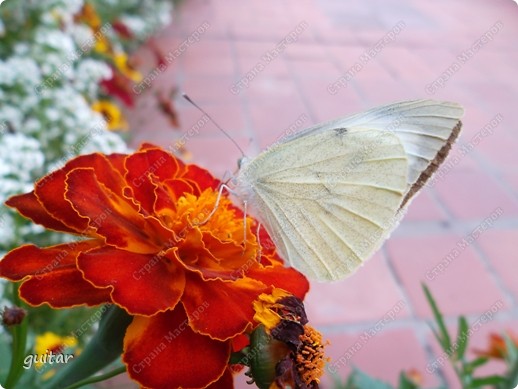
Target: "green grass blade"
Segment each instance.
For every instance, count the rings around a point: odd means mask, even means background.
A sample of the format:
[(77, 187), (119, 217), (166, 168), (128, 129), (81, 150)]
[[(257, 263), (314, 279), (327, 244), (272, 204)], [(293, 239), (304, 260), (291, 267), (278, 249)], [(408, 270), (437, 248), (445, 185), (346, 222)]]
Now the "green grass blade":
[(430, 291), (427, 286), (423, 282), (422, 287), (426, 297), (431, 308), (436, 322), (439, 330), (438, 339), (443, 349), (450, 357), (453, 351), (452, 346), (451, 339), (447, 330), (442, 314), (438, 308), (436, 303)]
[(467, 321), (465, 317), (461, 316), (459, 319), (458, 330), (458, 334), (456, 342), (456, 355), (458, 360), (462, 360), (464, 358), (465, 352), (467, 348), (469, 337), (469, 332), (468, 334), (469, 329)]

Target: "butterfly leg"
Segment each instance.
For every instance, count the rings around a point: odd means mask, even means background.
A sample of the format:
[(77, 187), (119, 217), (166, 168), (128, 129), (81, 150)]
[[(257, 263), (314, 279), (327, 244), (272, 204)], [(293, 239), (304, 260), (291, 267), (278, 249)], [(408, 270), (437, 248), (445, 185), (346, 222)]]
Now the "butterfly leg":
[(258, 223), (257, 230), (256, 229), (256, 234), (258, 246), (257, 262), (260, 263), (261, 263), (262, 252), (262, 248), (260, 238), (260, 229), (262, 225), (259, 221)]
[(227, 185), (223, 184), (222, 184), (219, 189), (218, 193), (218, 197), (217, 197), (214, 208), (204, 220), (195, 224), (197, 226), (203, 225), (209, 221), (217, 210), (219, 206), (223, 190), (226, 189), (229, 193), (233, 193), (233, 191)]
[(247, 202), (245, 199), (243, 202), (244, 215), (243, 222), (243, 226), (244, 230), (243, 231), (243, 248), (242, 255), (244, 255), (246, 250), (247, 226)]

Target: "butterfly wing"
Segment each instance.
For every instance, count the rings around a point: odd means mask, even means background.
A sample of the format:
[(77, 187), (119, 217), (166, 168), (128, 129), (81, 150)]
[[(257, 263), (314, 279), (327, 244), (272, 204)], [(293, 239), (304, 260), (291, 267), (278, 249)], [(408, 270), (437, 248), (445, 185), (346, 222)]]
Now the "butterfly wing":
[(353, 271), (379, 247), (401, 218), (401, 210), (443, 161), (460, 130), (463, 109), (458, 104), (426, 100), (416, 100), (383, 106), (346, 118), (339, 119), (314, 126), (283, 140), (242, 166), (236, 179), (238, 192), (249, 204), (253, 214), (262, 222), (276, 244), (281, 255), (293, 266), (311, 278), (324, 281), (342, 278)]
[(458, 103), (430, 100), (413, 100), (384, 105), (349, 117), (337, 119), (311, 127), (286, 139), (288, 141), (311, 134), (322, 132), (335, 128), (363, 127), (392, 132), (397, 135), (403, 145), (409, 161), (408, 180), (408, 186), (402, 206), (406, 205), (409, 201), (426, 182), (445, 159), (460, 132), (461, 126), (460, 118), (463, 114), (463, 109)]
[(248, 202), (252, 213), (261, 221), (276, 244), (279, 252), (290, 264), (310, 277), (320, 280), (333, 280), (341, 278), (355, 269), (378, 248), (392, 224), (405, 192), (407, 181), (407, 158), (403, 147), (394, 134), (377, 130), (356, 128), (347, 130), (336, 129), (299, 138), (273, 147), (242, 167), (237, 177), (237, 189)]

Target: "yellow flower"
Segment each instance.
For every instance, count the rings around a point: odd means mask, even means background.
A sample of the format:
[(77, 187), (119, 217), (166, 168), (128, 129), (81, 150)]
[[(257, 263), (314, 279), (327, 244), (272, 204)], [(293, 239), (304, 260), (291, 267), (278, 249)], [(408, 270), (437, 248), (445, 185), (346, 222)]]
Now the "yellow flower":
[(260, 388), (278, 389), (287, 387), (296, 388), (317, 388), (324, 371), (324, 365), (329, 360), (324, 353), (327, 342), (323, 342), (321, 334), (309, 325), (302, 301), (284, 290), (275, 287), (271, 294), (261, 294), (254, 302), (255, 320), (261, 324), (252, 334), (250, 340), (251, 350), (262, 350), (248, 356), (251, 361), (249, 374)]
[(114, 104), (108, 100), (99, 100), (92, 105), (93, 110), (102, 114), (104, 118), (107, 123), (109, 130), (127, 130), (128, 125), (123, 115), (118, 106)]
[(281, 315), (279, 313), (283, 305), (277, 302), (284, 297), (292, 296), (290, 294), (281, 289), (275, 288), (271, 294), (261, 294), (255, 302), (253, 306), (255, 311), (254, 320), (264, 325), (268, 332), (272, 329), (278, 326), (282, 319)]
[(101, 27), (102, 21), (94, 6), (90, 3), (85, 3), (82, 8), (80, 12), (76, 16), (76, 21), (82, 21), (90, 27), (95, 31), (98, 31)]
[(115, 53), (112, 58), (116, 67), (122, 74), (130, 79), (135, 82), (140, 82), (143, 78), (141, 73), (131, 67), (128, 62), (128, 56), (124, 53)]
[(112, 50), (110, 42), (107, 40), (105, 36), (101, 35), (100, 34), (95, 41), (94, 46), (94, 51), (102, 54), (107, 53), (108, 53)]
[(37, 357), (35, 360), (35, 364), (37, 369), (41, 368), (43, 364), (42, 360), (45, 360), (45, 356), (51, 352), (55, 355), (62, 353), (65, 348), (72, 348), (77, 346), (77, 338), (70, 336), (60, 336), (52, 332), (46, 332), (42, 335), (37, 335), (35, 339), (35, 343), (34, 350)]

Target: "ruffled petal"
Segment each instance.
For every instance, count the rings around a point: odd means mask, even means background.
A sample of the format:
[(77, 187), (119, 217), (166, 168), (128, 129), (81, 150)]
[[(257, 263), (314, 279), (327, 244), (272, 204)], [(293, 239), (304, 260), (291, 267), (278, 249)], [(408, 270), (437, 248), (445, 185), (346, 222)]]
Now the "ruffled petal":
[(261, 281), (268, 286), (270, 286), (286, 290), (295, 296), (303, 300), (306, 294), (309, 290), (309, 283), (305, 276), (294, 268), (287, 268), (278, 263), (274, 265), (265, 267), (261, 266), (254, 266), (249, 269), (246, 274), (248, 276)]
[(190, 229), (185, 236), (179, 232), (179, 234), (182, 239), (178, 246), (176, 253), (177, 258), (188, 270), (195, 271), (201, 275), (205, 280), (216, 279), (235, 280), (241, 276), (252, 263), (256, 263), (255, 259), (244, 253), (242, 247), (237, 245), (233, 242), (222, 242), (209, 234), (200, 232), (199, 229)]
[(176, 309), (150, 317), (137, 316), (126, 330), (123, 359), (131, 378), (137, 381), (144, 386), (156, 389), (182, 388), (203, 388), (220, 380), (225, 373), (230, 356), (230, 343), (216, 341), (192, 331), (183, 310), (180, 306)]
[(124, 177), (126, 172), (125, 167), (125, 162), (128, 155), (126, 154), (116, 153), (111, 154), (106, 156), (112, 166), (119, 172), (122, 177)]
[(163, 213), (166, 209), (176, 210), (176, 204), (179, 198), (183, 196), (186, 193), (193, 193), (195, 190), (195, 188), (185, 180), (175, 179), (169, 179), (161, 182), (160, 181), (160, 185), (157, 185), (156, 196), (157, 194), (157, 199), (154, 210), (158, 213)]
[(28, 276), (34, 276), (38, 279), (43, 275), (50, 272), (76, 268), (76, 258), (80, 252), (99, 246), (100, 242), (96, 240), (87, 240), (71, 243), (58, 245), (46, 248), (42, 248), (32, 245), (25, 245), (11, 251), (0, 261), (0, 276), (5, 277), (13, 281), (18, 281)]
[(79, 305), (85, 305), (92, 306), (110, 302), (110, 289), (97, 288), (85, 280), (81, 272), (76, 269), (64, 269), (66, 270), (55, 271), (31, 278), (23, 283), (20, 288), (20, 296), (31, 305), (40, 305), (47, 302), (52, 308), (67, 308)]
[(171, 232), (164, 228), (156, 218), (142, 216), (131, 201), (112, 191), (102, 183), (98, 181), (94, 170), (82, 168), (71, 171), (67, 177), (67, 189), (64, 196), (72, 203), (74, 209), (83, 216), (87, 217), (91, 226), (96, 229), (97, 233), (105, 237), (107, 243), (122, 249), (139, 253), (156, 253), (162, 248), (163, 242), (170, 238)]
[[(77, 157), (67, 163), (64, 167), (49, 174), (37, 182), (35, 186), (35, 195), (47, 211), (57, 219), (76, 231), (83, 234), (91, 234), (91, 229), (88, 219), (79, 214), (63, 196), (66, 189), (66, 177), (69, 172), (74, 169), (87, 167), (95, 170), (99, 181), (111, 188), (121, 185), (122, 177), (109, 161), (106, 156), (96, 153)], [(115, 161), (118, 157), (113, 157)]]
[(153, 315), (159, 312), (174, 308), (182, 296), (185, 286), (185, 272), (182, 267), (177, 264), (165, 265), (164, 255), (138, 254), (109, 247), (104, 247), (81, 254), (78, 259), (78, 266), (83, 272), (86, 278), (95, 285), (101, 287), (109, 287), (113, 290), (112, 295), (113, 301), (125, 309), (131, 314), (142, 315)]
[(219, 340), (226, 340), (244, 332), (252, 324), (254, 315), (253, 302), (259, 294), (268, 292), (269, 288), (260, 282), (250, 278), (246, 278), (231, 282), (225, 282), (217, 280), (211, 281), (205, 281), (197, 273), (188, 273), (186, 277), (186, 285), (182, 302), (189, 318), (190, 325), (195, 331)]
[(128, 185), (132, 188), (135, 198), (148, 213), (153, 213), (156, 198), (153, 194), (155, 193), (156, 184), (152, 182), (151, 176), (158, 177), (158, 182), (177, 177), (182, 174), (185, 168), (182, 162), (163, 150), (156, 148), (148, 148), (130, 156), (126, 159), (125, 164), (127, 170), (126, 179)]
[(224, 374), (223, 375), (217, 382), (213, 383), (206, 388), (208, 389), (233, 389), (234, 387), (234, 381), (233, 376), (230, 370), (231, 369), (226, 369)]
[(6, 205), (17, 209), (19, 213), (36, 223), (41, 225), (48, 229), (56, 231), (71, 233), (77, 233), (77, 230), (66, 225), (54, 217), (41, 205), (33, 191), (27, 194), (17, 195), (12, 197), (6, 201)]
[(217, 191), (219, 186), (221, 182), (213, 177), (208, 171), (196, 165), (187, 165), (187, 171), (184, 175), (183, 178), (187, 180), (197, 188), (198, 192), (193, 194), (197, 195), (201, 194), (205, 190), (211, 188)]

